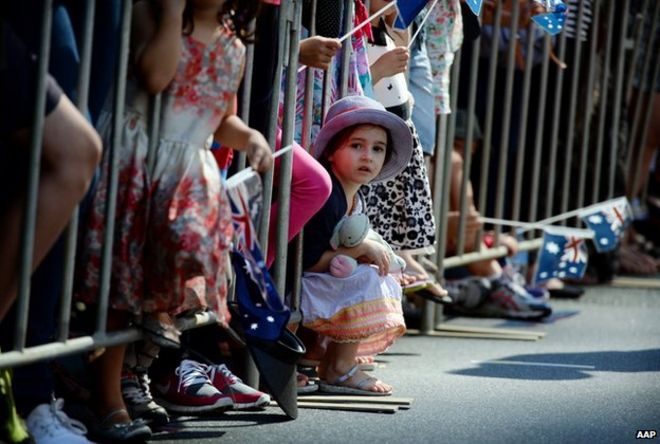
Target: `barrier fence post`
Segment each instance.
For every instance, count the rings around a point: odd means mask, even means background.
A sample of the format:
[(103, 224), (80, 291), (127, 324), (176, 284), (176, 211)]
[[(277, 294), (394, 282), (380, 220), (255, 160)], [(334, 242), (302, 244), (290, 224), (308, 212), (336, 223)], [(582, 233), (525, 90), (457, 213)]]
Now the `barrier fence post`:
[(40, 44), (35, 101), (33, 113), (28, 165), (27, 192), (25, 206), (23, 214), (24, 228), (21, 234), (18, 289), (17, 293), (16, 324), (14, 348), (19, 351), (24, 350), (25, 346), (29, 311), (30, 291), (30, 279), (32, 272), (33, 255), (37, 210), (38, 188), (40, 170), (43, 133), (45, 117), (47, 70), (49, 58), (52, 21), (52, 0), (45, 0), (41, 17), (42, 29)]

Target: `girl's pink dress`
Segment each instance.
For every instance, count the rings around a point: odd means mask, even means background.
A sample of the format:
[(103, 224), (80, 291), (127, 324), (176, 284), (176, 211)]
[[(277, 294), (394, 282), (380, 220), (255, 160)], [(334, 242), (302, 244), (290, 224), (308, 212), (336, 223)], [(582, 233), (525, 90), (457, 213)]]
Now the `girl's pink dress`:
[[(189, 36), (182, 36), (182, 53), (175, 78), (162, 94), (162, 110), (155, 165), (150, 172), (147, 167), (148, 136), (147, 127), (148, 96), (131, 78), (127, 86), (126, 109), (116, 154), (119, 164), (119, 182), (114, 234), (110, 303), (112, 308), (135, 313), (165, 311), (175, 314), (191, 309), (209, 308), (216, 312), (221, 321), (226, 320), (227, 256), (232, 229), (230, 208), (216, 162), (209, 149), (211, 137), (229, 106), (233, 94), (237, 91), (243, 68), (245, 47), (229, 30), (225, 29), (215, 41), (206, 45)], [(106, 152), (102, 173), (94, 199), (87, 226), (80, 244), (82, 249), (77, 272), (77, 297), (92, 303), (98, 294), (108, 181), (108, 154), (111, 144), (111, 124), (109, 112), (100, 124)]]

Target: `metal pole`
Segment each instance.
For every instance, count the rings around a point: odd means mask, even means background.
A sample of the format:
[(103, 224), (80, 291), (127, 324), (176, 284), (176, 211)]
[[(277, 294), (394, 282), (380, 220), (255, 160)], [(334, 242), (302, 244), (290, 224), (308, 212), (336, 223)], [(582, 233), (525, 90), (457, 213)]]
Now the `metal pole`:
[[(434, 163), (433, 199), (434, 215), (436, 221), (446, 221), (449, 205), (449, 198), (450, 176), (447, 171), (451, 161), (451, 149), (447, 142), (447, 114), (439, 114), (436, 119), (436, 149)], [(437, 246), (432, 257), (437, 267), (435, 277), (438, 282), (442, 282), (444, 278), (443, 260), (446, 252), (447, 223), (436, 223)], [(434, 330), (436, 318), (441, 318), (436, 312), (433, 302), (424, 301), (422, 309), (421, 332), (427, 334)]]
[[(250, 118), (250, 111), (251, 93), (253, 76), (254, 60), (254, 43), (247, 43), (246, 50), (245, 73), (243, 79), (243, 87), (241, 101), (241, 111), (240, 116), (242, 121), (248, 123)], [(245, 152), (241, 151), (238, 154), (238, 160), (237, 162), (238, 170), (244, 169), (246, 164), (246, 156)], [(254, 19), (250, 22), (249, 29), (251, 34), (254, 33), (256, 26), (256, 19)]]
[[(578, 85), (580, 79), (581, 57), (581, 32), (584, 21), (584, 2), (579, 2), (578, 16), (576, 26), (576, 33), (574, 41), (574, 48), (571, 85), (570, 84), (569, 107), (568, 128), (564, 142), (565, 146), (565, 157), (560, 212), (563, 213), (567, 211), (569, 203), (571, 176), (571, 169), (573, 162), (574, 135), (575, 129), (575, 119), (577, 103)], [(561, 223), (566, 225), (566, 220)]]
[(521, 213), (521, 200), (523, 180), (522, 179), (524, 174), (523, 170), (526, 154), (526, 148), (527, 126), (530, 98), (531, 82), (534, 60), (534, 48), (536, 28), (533, 21), (530, 21), (527, 31), (526, 61), (524, 70), (524, 74), (522, 90), (522, 107), (520, 115), (520, 125), (518, 137), (518, 143), (517, 156), (514, 177), (514, 188), (512, 206), (512, 220), (519, 220)]
[[(651, 71), (651, 62), (654, 55), (654, 37), (656, 33), (658, 25), (658, 15), (660, 11), (660, 2), (656, 2), (654, 12), (651, 30), (648, 41), (646, 45), (646, 54), (641, 72), (640, 85), (640, 90), (636, 101), (634, 114), (630, 132), (629, 133), (625, 167), (625, 172), (626, 176), (630, 175), (632, 171), (633, 157), (636, 151), (635, 147), (640, 147), (639, 153), (640, 157), (642, 153), (641, 147), (635, 143), (638, 139), (637, 135), (639, 130), (643, 100), (643, 92), (648, 81), (648, 76)], [(629, 197), (632, 197), (633, 189), (632, 185), (628, 191)], [(636, 177), (632, 175), (627, 182), (636, 181)], [(631, 65), (636, 66), (636, 59), (631, 59)]]
[(587, 168), (591, 127), (591, 120), (593, 112), (594, 84), (595, 74), (596, 56), (598, 37), (598, 33), (600, 18), (600, 12), (601, 0), (595, 0), (594, 4), (590, 51), (589, 55), (586, 103), (584, 112), (585, 118), (583, 129), (581, 148), (580, 167), (580, 171), (576, 207), (581, 209), (585, 200), (585, 195)]
[[(549, 66), (549, 55), (551, 44), (551, 37), (546, 35), (543, 42), (543, 50), (540, 85), (539, 86), (538, 109), (534, 147), (534, 153), (532, 175), (532, 179), (529, 208), (529, 221), (535, 221), (537, 217), (538, 208), (538, 200), (540, 176), (540, 169), (543, 146), (543, 137), (546, 128), (544, 123), (547, 93), (547, 89)], [(528, 233), (530, 239), (533, 235), (533, 230)]]
[(52, 22), (52, 0), (45, 0), (41, 17), (42, 27), (42, 33), (40, 42), (39, 59), (37, 70), (37, 79), (32, 131), (30, 141), (26, 202), (23, 214), (24, 228), (21, 234), (21, 251), (20, 255), (16, 325), (14, 349), (21, 352), (25, 347), (26, 334), (28, 321), (30, 290), (30, 278), (32, 273), (35, 229), (36, 224), (38, 191), (46, 101), (47, 71), (50, 48), (50, 41)]
[[(274, 264), (274, 278), (277, 289), (281, 295), (285, 295), (287, 254), (291, 182), (292, 160), (292, 152), (289, 151), (280, 157), (279, 174), (278, 204), (279, 208), (276, 236), (276, 260)], [(302, 0), (294, 0), (291, 5), (293, 14), (289, 23), (289, 38), (290, 42), (286, 78), (287, 83), (285, 92), (282, 137), (282, 147), (287, 146), (292, 143), (293, 139), (296, 102), (299, 35), (302, 10)]]
[(628, 106), (632, 97), (633, 82), (635, 75), (636, 62), (639, 56), (641, 47), (641, 43), (643, 34), (645, 14), (651, 10), (648, 7), (648, 0), (644, 0), (641, 10), (635, 15), (635, 22), (633, 26), (634, 30), (634, 37), (633, 52), (631, 56), (632, 63), (630, 63), (628, 71), (626, 75), (626, 80), (624, 90), (624, 103)]
[(112, 270), (112, 256), (118, 186), (118, 163), (117, 150), (120, 143), (121, 133), (121, 127), (123, 120), (125, 99), (130, 28), (131, 20), (132, 0), (124, 0), (123, 6), (119, 53), (119, 60), (116, 71), (116, 86), (115, 90), (112, 123), (112, 141), (108, 152), (109, 166), (108, 191), (105, 215), (106, 224), (102, 252), (100, 278), (100, 287), (98, 300), (97, 323), (97, 334), (106, 332), (107, 325), (107, 314), (109, 302), (110, 284), (110, 278)]
[[(352, 48), (352, 38), (347, 38), (342, 45), (342, 61), (339, 93), (341, 97), (345, 97), (348, 90), (349, 65)], [(343, 24), (344, 22), (344, 34), (349, 33), (353, 28), (354, 4), (354, 0), (346, 0), (344, 11)]]
[[(463, 255), (465, 248), (465, 235), (467, 212), (467, 192), (470, 185), (470, 178), (474, 123), (474, 117), (477, 89), (477, 80), (479, 63), (480, 47), (480, 39), (475, 39), (472, 43), (472, 55), (470, 67), (469, 82), (469, 93), (466, 120), (466, 133), (464, 141), (463, 160), (463, 173), (460, 194), (460, 201), (457, 252), (458, 255)], [(472, 244), (469, 248), (475, 248)]]
[[(490, 160), (492, 148), (492, 137), (496, 79), (497, 75), (498, 51), (500, 35), (502, 10), (502, 2), (497, 2), (494, 17), (493, 31), (489, 59), (489, 66), (487, 86), (486, 112), (484, 126), (481, 168), (480, 175), (480, 181), (478, 205), (480, 214), (485, 216), (487, 207), (487, 190), (490, 173)], [(480, 231), (477, 242), (480, 249), (481, 247), (483, 233)]]
[[(278, 29), (278, 58), (277, 56), (278, 64), (275, 70), (275, 75), (273, 81), (273, 89), (270, 104), (267, 138), (269, 144), (273, 149), (276, 145), (276, 137), (278, 129), (279, 98), (281, 90), (282, 72), (285, 57), (284, 44), (287, 36), (286, 31), (288, 9), (291, 3), (284, 1), (279, 8)], [(264, 256), (266, 256), (270, 247), (268, 243), (269, 234), (270, 210), (272, 203), (272, 195), (274, 176), (273, 169), (269, 169), (263, 176), (263, 210), (261, 216), (259, 231), (259, 240)]]
[(599, 117), (597, 134), (596, 153), (596, 158), (594, 168), (594, 188), (592, 194), (592, 202), (596, 202), (599, 200), (604, 139), (606, 118), (607, 114), (607, 104), (610, 73), (610, 65), (613, 34), (612, 30), (614, 22), (615, 4), (614, 0), (610, 0), (609, 5), (606, 32), (606, 42), (604, 52), (603, 71), (603, 75), (600, 88), (600, 94)]
[[(78, 228), (78, 207), (74, 211), (66, 233), (62, 290), (58, 326), (58, 341), (64, 341), (68, 339), (73, 289), (73, 279), (75, 264), (75, 256)], [(82, 41), (81, 56), (78, 77), (76, 106), (82, 114), (86, 114), (89, 89), (89, 80), (91, 64), (91, 47), (92, 49), (95, 0), (86, 0), (84, 14), (84, 27), (82, 35)]]
[[(509, 138), (511, 117), (515, 55), (519, 15), (520, 15), (519, 0), (512, 0), (512, 11), (510, 32), (511, 36), (508, 49), (505, 81), (504, 102), (504, 107), (502, 121), (502, 130), (499, 147), (499, 158), (495, 213), (495, 218), (502, 218), (504, 210), (506, 186), (506, 170), (509, 152)], [(499, 238), (501, 231), (501, 226), (495, 225), (495, 245), (499, 245)]]
[[(634, 193), (643, 177), (648, 175), (649, 171), (642, 171), (644, 155), (649, 129), (651, 125), (651, 118), (653, 115), (652, 109), (654, 105), (655, 95), (659, 93), (654, 92), (654, 85), (657, 84), (660, 71), (660, 64), (656, 55), (656, 59), (654, 71), (651, 80), (652, 84), (648, 84), (648, 79), (646, 79), (644, 83), (648, 86), (649, 96), (645, 111), (645, 117), (642, 134), (639, 146), (640, 150), (633, 176), (632, 186), (630, 196), (631, 198), (635, 197)], [(655, 35), (653, 32), (651, 38)]]
[(614, 197), (614, 190), (616, 169), (616, 165), (618, 154), (618, 145), (619, 129), (621, 122), (621, 104), (623, 81), (623, 75), (625, 64), (625, 47), (627, 28), (627, 20), (630, 0), (623, 0), (623, 7), (621, 15), (621, 25), (619, 35), (619, 41), (616, 71), (615, 74), (615, 80), (613, 104), (613, 113), (611, 125), (612, 130), (611, 137), (611, 145), (608, 190), (607, 199)]
[[(548, 166), (548, 186), (546, 196), (545, 218), (549, 217), (552, 213), (553, 207), (555, 180), (555, 174), (557, 150), (557, 144), (560, 119), (562, 91), (563, 79), (563, 69), (559, 66), (556, 67), (557, 73), (556, 72), (552, 122), (550, 149), (550, 158)], [(559, 59), (563, 60), (565, 56), (566, 40), (565, 33), (561, 33), (559, 40)]]

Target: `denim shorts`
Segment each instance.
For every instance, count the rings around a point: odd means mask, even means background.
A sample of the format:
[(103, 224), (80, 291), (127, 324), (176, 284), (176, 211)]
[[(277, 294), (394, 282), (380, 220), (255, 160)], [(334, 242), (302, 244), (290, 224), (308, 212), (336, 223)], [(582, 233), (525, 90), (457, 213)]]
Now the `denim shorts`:
[(415, 101), (412, 114), (412, 120), (417, 130), (422, 148), (424, 154), (430, 155), (434, 154), (436, 130), (436, 118), (434, 110), (435, 104), (432, 89), (433, 80), (430, 62), (427, 53), (425, 45), (414, 45), (411, 49), (411, 56), (409, 66), (408, 88), (410, 92), (413, 96)]

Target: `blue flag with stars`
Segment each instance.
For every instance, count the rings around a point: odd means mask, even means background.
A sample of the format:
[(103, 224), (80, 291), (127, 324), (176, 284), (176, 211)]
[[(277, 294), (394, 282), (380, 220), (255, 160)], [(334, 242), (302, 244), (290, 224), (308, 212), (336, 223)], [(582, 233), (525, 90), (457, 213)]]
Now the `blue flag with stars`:
[(537, 284), (553, 278), (581, 278), (586, 270), (588, 255), (585, 240), (594, 236), (592, 231), (586, 230), (552, 226), (544, 228), (543, 243), (538, 256), (534, 282)]
[(245, 336), (268, 341), (277, 341), (290, 318), (290, 310), (284, 305), (268, 272), (258, 242), (253, 220), (259, 216), (262, 204), (261, 197), (261, 181), (259, 176), (251, 170), (244, 170), (229, 178), (226, 184), (230, 201), (234, 231), (234, 248), (232, 252), (232, 263), (235, 274), (235, 290), (237, 310)]
[(595, 247), (598, 252), (608, 252), (617, 248), (620, 238), (630, 224), (632, 219), (632, 213), (627, 198), (621, 197), (586, 209), (580, 216), (584, 222), (595, 234), (594, 243)]
[(540, 27), (551, 35), (557, 35), (563, 28), (567, 14), (567, 7), (563, 2), (556, 0), (543, 0), (542, 2), (546, 8), (547, 12), (544, 14), (539, 14), (532, 17), (532, 20)]
[(427, 3), (429, 0), (398, 0), (396, 7), (398, 11), (398, 14), (393, 27), (400, 29), (407, 29)]

